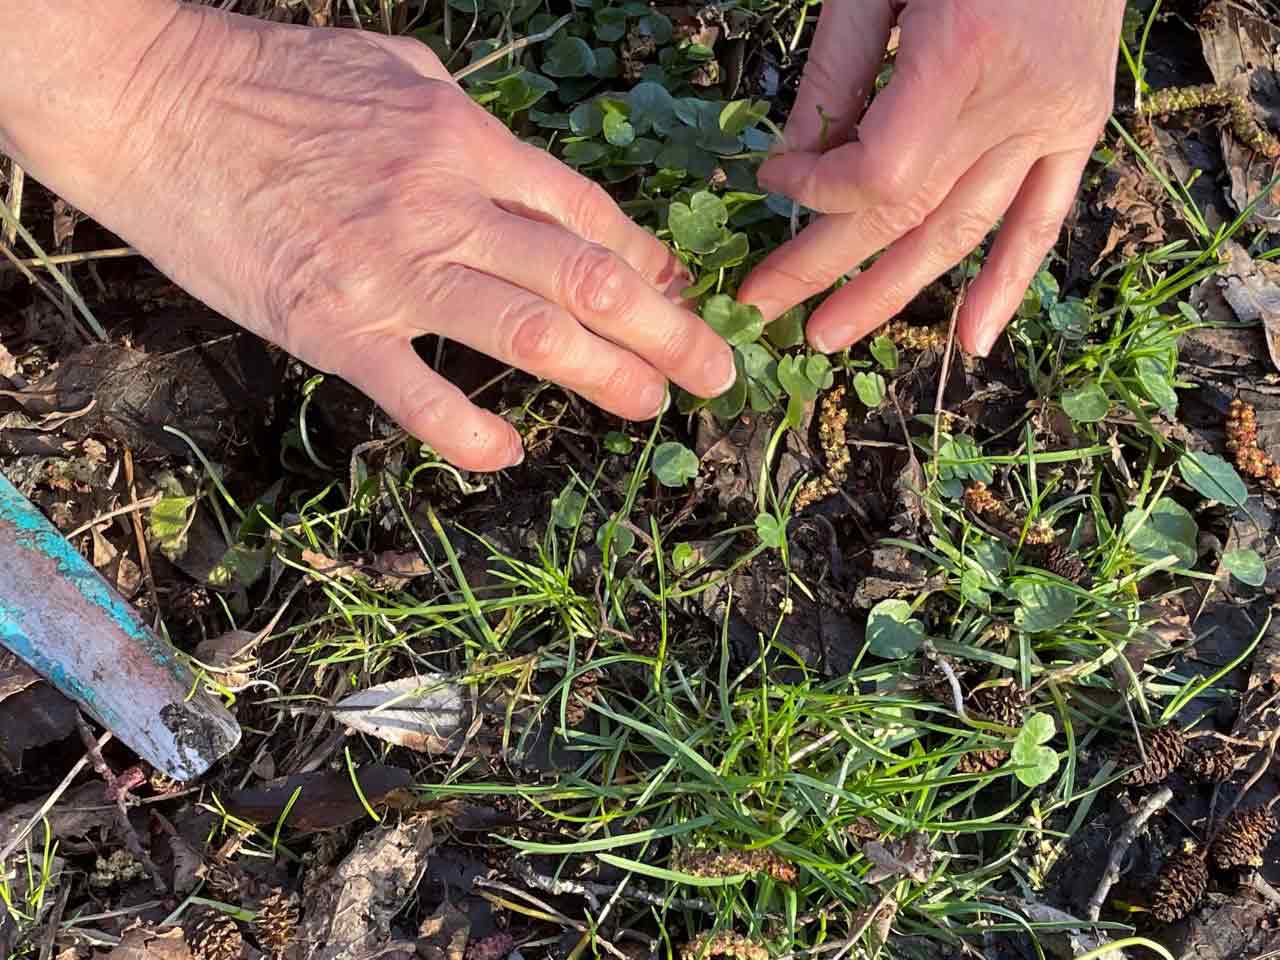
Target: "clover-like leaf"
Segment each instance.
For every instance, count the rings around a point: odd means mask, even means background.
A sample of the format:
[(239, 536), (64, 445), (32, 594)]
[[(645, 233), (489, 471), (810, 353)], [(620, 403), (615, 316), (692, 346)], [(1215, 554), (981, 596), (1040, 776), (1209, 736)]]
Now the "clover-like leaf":
[(1172, 554), (1183, 568), (1193, 567), (1198, 556), (1198, 527), (1192, 515), (1178, 503), (1166, 497), (1161, 497), (1144, 517), (1144, 510), (1135, 508), (1127, 513), (1123, 521), (1123, 530), (1131, 547), (1139, 558), (1150, 561), (1160, 560)]
[(580, 491), (571, 488), (564, 491), (552, 501), (551, 519), (554, 526), (566, 529), (573, 529), (579, 524), (586, 506), (586, 498)]
[(675, 122), (674, 99), (666, 87), (654, 82), (644, 81), (635, 85), (626, 96), (631, 109), (630, 119), (638, 134), (643, 135), (651, 131), (661, 136), (667, 136)]
[(744, 262), (750, 251), (750, 243), (747, 234), (742, 232), (737, 232), (731, 234), (725, 239), (713, 250), (702, 257), (701, 262), (702, 267), (707, 270), (714, 270), (732, 267)]
[(1060, 757), (1054, 749), (1046, 745), (1056, 733), (1056, 723), (1050, 715), (1035, 712), (1027, 720), (1015, 740), (1011, 753), (1012, 762), (1019, 768), (1016, 772), (1018, 779), (1025, 785), (1031, 787), (1039, 786), (1053, 777), (1060, 764)]
[(807, 318), (807, 312), (802, 304), (789, 309), (767, 326), (765, 334), (768, 340), (776, 346), (783, 349), (799, 346), (805, 342), (805, 322)]
[(876, 337), (871, 341), (869, 349), (873, 357), (886, 371), (893, 372), (899, 367), (899, 352), (895, 343), (891, 338), (882, 335)]
[(699, 462), (695, 453), (683, 444), (675, 441), (661, 443), (654, 451), (652, 460), (654, 474), (662, 485), (674, 488), (679, 488), (684, 486), (698, 474)]
[(762, 544), (769, 548), (776, 549), (781, 549), (785, 539), (785, 528), (774, 515), (763, 513), (755, 517), (755, 526), (756, 532)]
[(703, 320), (730, 345), (736, 347), (756, 342), (764, 328), (763, 316), (758, 308), (740, 303), (725, 294), (718, 294), (709, 298), (703, 305), (701, 313)]
[(742, 369), (746, 380), (748, 393), (748, 403), (755, 412), (766, 412), (773, 409), (781, 397), (782, 391), (777, 375), (777, 363), (763, 346), (753, 343), (738, 348), (742, 361)]
[(1015, 621), (1020, 628), (1029, 633), (1043, 632), (1055, 629), (1068, 621), (1075, 612), (1077, 605), (1077, 597), (1069, 588), (1035, 579), (1025, 579), (1015, 584), (1013, 590), (1020, 604), (1015, 613)]
[(884, 377), (878, 373), (858, 372), (853, 378), (853, 384), (855, 392), (864, 405), (870, 408), (877, 408), (884, 401), (886, 394), (886, 383)]
[(1061, 403), (1064, 410), (1074, 421), (1082, 423), (1091, 423), (1103, 420), (1110, 410), (1111, 401), (1104, 389), (1095, 379), (1061, 395)]
[(1265, 562), (1257, 552), (1251, 549), (1240, 549), (1224, 553), (1222, 557), (1222, 565), (1237, 579), (1249, 586), (1258, 587), (1262, 586), (1268, 577)]
[(683, 249), (702, 254), (710, 253), (722, 242), (724, 230), (728, 217), (727, 209), (720, 198), (704, 190), (691, 196), (689, 203), (673, 202), (668, 210), (668, 223), (677, 245)]
[(718, 119), (720, 130), (729, 135), (736, 137), (768, 115), (770, 107), (769, 101), (763, 100), (754, 101), (743, 99), (728, 102), (720, 112)]
[(910, 656), (919, 650), (924, 638), (924, 625), (911, 617), (911, 605), (904, 600), (888, 599), (879, 602), (871, 610), (866, 631), (867, 644), (870, 652), (885, 659), (901, 659)]
[(547, 48), (542, 70), (547, 76), (559, 78), (584, 77), (590, 75), (596, 67), (596, 56), (590, 45), (583, 39), (565, 34), (560, 34)]

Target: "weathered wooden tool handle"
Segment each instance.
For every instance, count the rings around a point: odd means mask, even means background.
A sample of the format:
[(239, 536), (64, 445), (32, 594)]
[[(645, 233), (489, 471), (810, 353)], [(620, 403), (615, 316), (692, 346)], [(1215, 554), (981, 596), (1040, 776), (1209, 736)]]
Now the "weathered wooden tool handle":
[(0, 644), (12, 651), (158, 770), (180, 781), (197, 778), (238, 743), (241, 734), (236, 721), (220, 704), (199, 689), (195, 677), (173, 650), (10, 482), (0, 474)]

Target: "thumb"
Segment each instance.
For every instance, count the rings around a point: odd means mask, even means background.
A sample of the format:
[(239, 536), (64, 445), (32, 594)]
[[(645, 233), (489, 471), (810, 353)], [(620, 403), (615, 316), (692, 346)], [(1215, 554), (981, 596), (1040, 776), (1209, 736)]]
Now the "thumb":
[(888, 0), (829, 0), (823, 4), (795, 103), (784, 130), (787, 151), (816, 152), (845, 143), (861, 118), (886, 52), (890, 32), (895, 19)]

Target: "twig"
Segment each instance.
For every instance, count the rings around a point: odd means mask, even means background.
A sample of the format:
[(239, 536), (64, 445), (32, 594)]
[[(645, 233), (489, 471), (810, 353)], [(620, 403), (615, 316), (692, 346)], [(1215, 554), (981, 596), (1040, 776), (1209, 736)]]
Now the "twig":
[(1098, 885), (1088, 903), (1086, 911), (1086, 920), (1096, 923), (1100, 917), (1102, 906), (1111, 889), (1120, 877), (1121, 863), (1138, 834), (1153, 815), (1164, 808), (1172, 800), (1173, 790), (1167, 786), (1148, 797), (1122, 831), (1112, 848), (1108, 861)]
[[(74, 764), (63, 779), (53, 790), (28, 821), (26, 825), (0, 853), (0, 863), (4, 862), (28, 836), (38, 822), (43, 819), (67, 790), (91, 759), (90, 754), (86, 753), (81, 759)], [(94, 743), (99, 752), (103, 746), (113, 738), (111, 732), (107, 731)]]
[(965, 300), (968, 288), (968, 257), (962, 265), (965, 271), (949, 322), (947, 341), (943, 357), (934, 409), (934, 418), (932, 442), (932, 458), (936, 471), (940, 443), (941, 425), (945, 391), (949, 376), (951, 363), (954, 352), (958, 316)]
[[(162, 610), (153, 572), (147, 542), (139, 512), (135, 510), (130, 513), (131, 525), (133, 529), (141, 569), (154, 610), (154, 618), (153, 625), (158, 625), (162, 616)], [(137, 503), (137, 495), (133, 457), (131, 449), (126, 445), (124, 452), (125, 481), (131, 499)]]
[(555, 34), (572, 19), (573, 14), (566, 14), (546, 29), (538, 33), (514, 40), (453, 73), (452, 80), (459, 81), (499, 60), (519, 51), (530, 45), (547, 40)]
[[(20, 270), (26, 268), (48, 268), (46, 266), (73, 265), (107, 259), (123, 258), (142, 255), (137, 249), (132, 247), (118, 247), (99, 250), (55, 255), (44, 258), (35, 258), (19, 259), (8, 265), (0, 264), (0, 270), (7, 266)], [(10, 245), (14, 242), (14, 238), (9, 238), (6, 242)]]
[[(599, 896), (612, 896), (618, 889), (613, 885), (565, 880), (549, 877), (535, 872), (530, 865), (522, 861), (517, 861), (513, 870), (517, 877), (531, 886), (553, 895), (575, 894), (584, 897), (593, 910), (599, 910)], [(665, 905), (675, 909), (688, 909), (713, 914), (716, 908), (708, 901), (698, 898), (673, 898), (655, 894), (642, 888), (633, 888), (622, 893), (625, 898), (657, 906)]]
[[(10, 174), (10, 185), (7, 206), (12, 212), (16, 221), (21, 219), (25, 178), (25, 170), (15, 161), (11, 161)], [(15, 244), (17, 237), (16, 227), (10, 223), (5, 229), (2, 240), (7, 247)]]
[(117, 776), (105, 759), (81, 713), (77, 712), (76, 719), (77, 728), (96, 772), (101, 776), (106, 786), (109, 797), (113, 800), (123, 840), (129, 853), (150, 873), (157, 893), (169, 893), (168, 886), (143, 846), (140, 839), (129, 821), (126, 803), (130, 784)]
[(69, 540), (87, 532), (92, 528), (120, 516), (135, 512), (155, 505), (162, 499), (162, 495), (155, 495), (141, 500), (137, 500), (116, 509), (96, 516), (63, 536)]
[(1239, 791), (1231, 805), (1217, 822), (1207, 843), (1212, 845), (1225, 823), (1237, 809), (1252, 788), (1270, 767), (1280, 741), (1280, 729), (1277, 729), (1271, 736), (1267, 745), (1264, 758)]

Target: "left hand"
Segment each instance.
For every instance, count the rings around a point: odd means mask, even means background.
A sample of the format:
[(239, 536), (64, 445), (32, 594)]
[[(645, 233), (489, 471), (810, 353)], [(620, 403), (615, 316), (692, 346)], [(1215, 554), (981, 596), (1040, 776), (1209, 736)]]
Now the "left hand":
[[(893, 318), (923, 289), (974, 250), (1002, 217), (1001, 231), (959, 315), (957, 340), (967, 352), (986, 356), (1055, 242), (1079, 188), (1080, 177), (1110, 113), (1124, 0), (825, 0), (797, 101), (785, 130), (786, 152), (769, 159), (759, 171), (760, 184), (826, 215), (764, 260), (740, 287), (739, 300), (759, 306), (768, 320), (825, 289), (881, 249), (884, 255), (823, 302), (808, 322), (808, 340), (823, 353), (843, 349)], [(902, 31), (892, 78), (862, 117), (895, 21)]]

